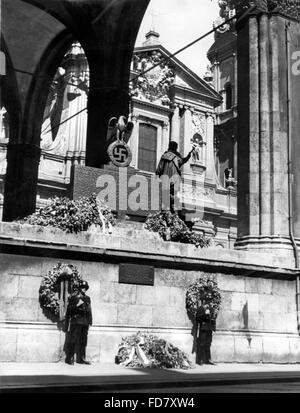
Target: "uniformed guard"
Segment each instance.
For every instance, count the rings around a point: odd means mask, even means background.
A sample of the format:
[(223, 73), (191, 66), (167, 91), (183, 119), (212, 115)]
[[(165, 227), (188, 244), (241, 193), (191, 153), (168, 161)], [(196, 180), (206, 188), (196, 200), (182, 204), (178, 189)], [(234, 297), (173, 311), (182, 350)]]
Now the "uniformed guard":
[(211, 360), (211, 353), (210, 349), (212, 341), (212, 332), (216, 330), (216, 321), (213, 316), (213, 312), (211, 308), (207, 302), (203, 301), (199, 307), (197, 311), (196, 317), (197, 325), (197, 358), (196, 362), (201, 365), (204, 364), (208, 364), (215, 365)]
[(76, 350), (76, 362), (80, 364), (90, 364), (90, 362), (86, 361), (86, 351), (88, 332), (89, 326), (92, 325), (92, 314), (90, 297), (85, 294), (89, 287), (86, 281), (81, 281), (78, 288), (69, 298), (66, 316), (66, 324), (67, 328), (65, 349), (66, 355), (65, 363), (74, 365), (74, 354)]

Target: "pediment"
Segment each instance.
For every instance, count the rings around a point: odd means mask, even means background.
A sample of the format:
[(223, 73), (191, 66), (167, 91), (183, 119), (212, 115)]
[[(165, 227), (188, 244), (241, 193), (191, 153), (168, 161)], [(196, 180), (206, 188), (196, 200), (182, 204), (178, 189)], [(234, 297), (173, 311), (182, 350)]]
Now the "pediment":
[[(140, 85), (144, 90), (148, 97), (151, 92), (159, 92), (158, 102), (152, 101), (154, 103), (160, 103), (160, 99), (164, 92), (165, 94), (161, 104), (169, 105), (168, 98), (167, 99), (169, 88), (172, 86), (178, 86), (202, 95), (208, 99), (220, 103), (222, 99), (220, 95), (206, 82), (182, 63), (180, 60), (175, 57), (162, 46), (160, 45), (154, 45), (150, 46), (137, 47), (134, 52), (133, 63), (133, 71), (142, 73), (155, 65), (157, 65), (153, 70), (146, 73), (145, 76), (147, 78), (143, 84), (141, 75), (141, 81)], [(154, 91), (153, 86), (155, 89), (155, 81), (158, 87), (156, 91)], [(158, 90), (161, 86), (163, 90)], [(143, 90), (141, 90), (141, 94), (143, 94)]]

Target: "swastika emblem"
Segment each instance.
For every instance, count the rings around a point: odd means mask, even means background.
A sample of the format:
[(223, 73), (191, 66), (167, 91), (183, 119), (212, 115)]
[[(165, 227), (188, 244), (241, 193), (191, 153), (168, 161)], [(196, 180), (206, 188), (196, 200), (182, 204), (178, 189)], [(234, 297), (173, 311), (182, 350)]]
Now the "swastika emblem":
[(132, 154), (130, 149), (128, 145), (123, 142), (118, 140), (109, 145), (107, 152), (108, 152), (109, 157), (114, 165), (121, 167), (125, 167), (130, 165), (132, 158)]

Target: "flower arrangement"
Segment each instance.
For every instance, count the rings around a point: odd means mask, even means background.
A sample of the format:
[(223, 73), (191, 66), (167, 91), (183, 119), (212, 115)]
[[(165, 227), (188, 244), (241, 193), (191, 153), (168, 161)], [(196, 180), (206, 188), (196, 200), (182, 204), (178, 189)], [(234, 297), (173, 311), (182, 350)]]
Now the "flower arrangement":
[(173, 213), (169, 211), (159, 211), (158, 213), (152, 214), (147, 217), (145, 224), (145, 228), (153, 232), (158, 232), (162, 239), (166, 241), (178, 242), (183, 243), (189, 243), (201, 248), (208, 247), (210, 244), (210, 240), (206, 239), (203, 235), (197, 234), (188, 227), (179, 217), (177, 213)]
[(205, 300), (210, 306), (212, 310), (212, 315), (215, 320), (220, 309), (221, 301), (221, 294), (216, 281), (211, 279), (207, 277), (203, 277), (198, 279), (195, 283), (191, 284), (188, 289), (186, 295), (186, 308), (188, 313), (192, 318), (196, 318), (197, 309), (198, 309), (200, 301)]
[(99, 210), (107, 224), (115, 225), (115, 219), (109, 207), (101, 200), (97, 199), (96, 194), (94, 194), (88, 197), (82, 197), (76, 200), (71, 200), (65, 197), (55, 197), (51, 199), (49, 204), (23, 220), (22, 223), (32, 224), (30, 225), (51, 226), (56, 227), (64, 231), (71, 233), (77, 233), (81, 231), (85, 231), (93, 224), (103, 227), (103, 221), (100, 216)]
[(79, 285), (80, 281), (82, 280), (81, 276), (78, 272), (77, 268), (71, 264), (65, 265), (67, 264), (57, 263), (47, 274), (43, 276), (39, 290), (39, 300), (42, 307), (46, 310), (48, 310), (54, 319), (58, 319), (60, 310), (58, 293), (59, 289), (59, 283), (62, 278), (65, 280), (69, 281), (70, 288), (70, 292)]
[(167, 368), (184, 369), (191, 369), (191, 363), (185, 353), (177, 347), (163, 339), (151, 334), (138, 332), (139, 333), (123, 338), (116, 357), (116, 363), (131, 367)]

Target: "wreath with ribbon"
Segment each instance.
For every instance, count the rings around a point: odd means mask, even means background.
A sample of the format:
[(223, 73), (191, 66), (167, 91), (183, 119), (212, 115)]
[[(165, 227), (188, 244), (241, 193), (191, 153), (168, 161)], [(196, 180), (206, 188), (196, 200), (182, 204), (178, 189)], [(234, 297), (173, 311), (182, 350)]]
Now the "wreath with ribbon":
[[(74, 265), (58, 263), (47, 274), (43, 276), (39, 291), (39, 300), (43, 309), (48, 310), (53, 317), (63, 319), (62, 307), (66, 307), (67, 295), (73, 292), (82, 280), (82, 278), (77, 269)], [(60, 291), (61, 287), (61, 283), (64, 283), (65, 291)]]
[(206, 301), (212, 309), (213, 318), (217, 317), (220, 308), (221, 302), (221, 294), (216, 281), (211, 279), (207, 277), (201, 277), (194, 283), (189, 286), (186, 295), (186, 308), (188, 313), (192, 318), (196, 318), (196, 314), (199, 306), (201, 302)]
[(119, 346), (117, 355), (115, 358), (115, 363), (127, 367), (169, 368), (174, 368), (187, 369), (191, 368), (191, 363), (189, 360), (187, 355), (180, 349), (164, 339), (148, 333), (138, 332), (138, 333), (130, 336), (124, 337), (121, 344)]

